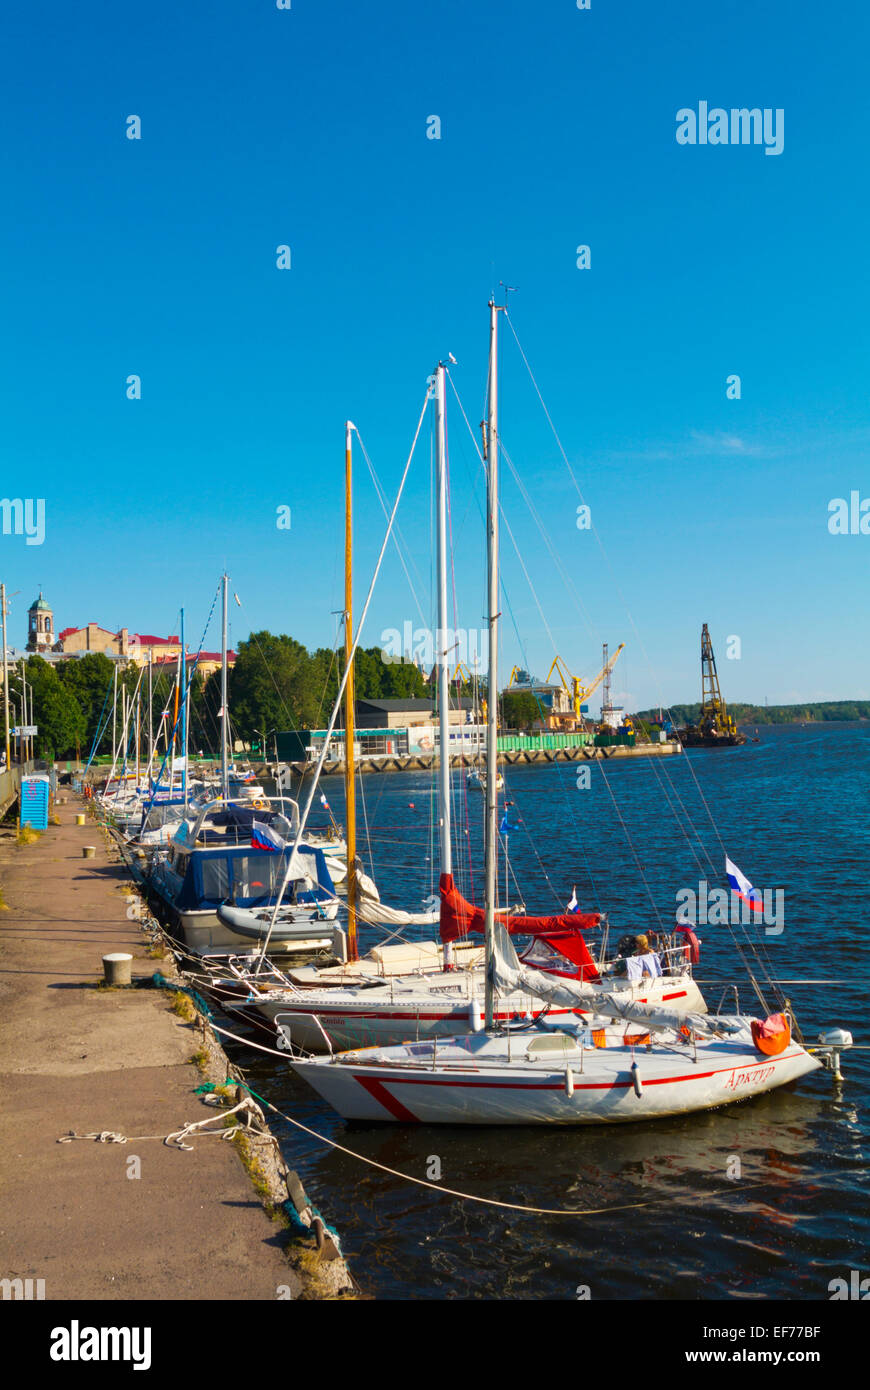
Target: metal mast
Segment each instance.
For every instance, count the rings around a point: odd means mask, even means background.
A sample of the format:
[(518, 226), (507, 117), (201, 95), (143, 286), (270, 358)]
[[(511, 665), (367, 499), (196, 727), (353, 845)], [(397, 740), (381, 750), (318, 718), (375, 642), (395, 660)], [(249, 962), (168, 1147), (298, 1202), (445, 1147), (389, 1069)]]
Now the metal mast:
[(485, 431), (487, 472), (487, 552), (488, 598), (487, 616), (489, 631), (487, 689), (485, 854), (485, 982), (485, 1026), (488, 1031), (493, 1026), (492, 946), (496, 892), (498, 815), (497, 800), (497, 715), (499, 584), (498, 559), (498, 391), (497, 368), (498, 333), (497, 306), (490, 300), (490, 342), (487, 427)]
[(117, 662), (115, 662), (113, 673), (113, 722), (112, 726), (113, 732), (113, 762), (112, 771), (114, 774), (114, 767), (117, 756), (117, 736), (116, 729), (117, 707)]
[(346, 813), (348, 933), (348, 953), (350, 961), (358, 959), (356, 907), (356, 823), (355, 800), (355, 739), (353, 633), (352, 547), (353, 537), (352, 492), (352, 439), (353, 423), (346, 420), (345, 479), (345, 597), (344, 601), (346, 681), (344, 700), (345, 712), (345, 779)]
[[(441, 874), (452, 874), (452, 846), (450, 800), (449, 709), (449, 653), (447, 649), (447, 484), (445, 417), (446, 403), (446, 369), (442, 362), (437, 368), (435, 376), (437, 514), (437, 564), (438, 568), (437, 635), (439, 740), (438, 803), (440, 839)], [(452, 943), (442, 945), (445, 969), (453, 969)]]
[(222, 577), (222, 634), (221, 701), (221, 787), (224, 800), (228, 799), (229, 790), (228, 777), (228, 665), (227, 642), (228, 620), (228, 577), (225, 572)]
[(180, 687), (182, 691), (182, 756), (181, 760), (182, 768), (182, 792), (184, 808), (187, 811), (187, 794), (188, 790), (187, 767), (187, 738), (188, 716), (186, 666), (186, 655), (184, 625), (184, 609), (181, 608), (181, 668)]
[(148, 681), (148, 734), (149, 752), (148, 775), (150, 784), (153, 778), (154, 747), (153, 728), (153, 647), (149, 647)]
[(11, 766), (8, 679), (7, 645), (6, 626), (7, 607), (6, 594), (6, 587), (3, 583), (0, 587), (0, 603), (2, 607), (3, 674), (4, 694), (5, 738), (6, 768), (8, 771)]

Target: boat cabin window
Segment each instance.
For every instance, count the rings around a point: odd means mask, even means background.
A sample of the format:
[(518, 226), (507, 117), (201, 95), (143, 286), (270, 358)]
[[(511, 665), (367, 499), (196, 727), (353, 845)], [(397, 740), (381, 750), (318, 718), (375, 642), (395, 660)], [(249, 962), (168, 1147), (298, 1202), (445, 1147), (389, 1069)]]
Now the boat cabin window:
[(286, 868), (286, 859), (283, 854), (234, 856), (232, 863), (234, 894), (235, 900), (240, 903), (271, 897), (280, 890)]
[(223, 901), (229, 896), (229, 876), (227, 860), (220, 856), (204, 857), (201, 864), (202, 878), (202, 890), (204, 898), (212, 900)]

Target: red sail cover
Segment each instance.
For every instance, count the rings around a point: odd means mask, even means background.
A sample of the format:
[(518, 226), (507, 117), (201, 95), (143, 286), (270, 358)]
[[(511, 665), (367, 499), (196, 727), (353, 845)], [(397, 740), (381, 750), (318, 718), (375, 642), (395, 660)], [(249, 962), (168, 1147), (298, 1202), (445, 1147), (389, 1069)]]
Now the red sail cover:
[[(587, 980), (599, 980), (598, 971), (585, 943), (582, 931), (597, 928), (600, 922), (600, 913), (567, 913), (553, 916), (534, 917), (530, 916), (497, 914), (497, 920), (506, 926), (511, 935), (529, 935), (542, 938), (577, 965), (580, 978)], [(458, 891), (450, 874), (442, 874), (440, 878), (440, 934), (442, 942), (450, 942), (474, 932), (483, 934), (485, 929), (485, 910), (467, 902)]]

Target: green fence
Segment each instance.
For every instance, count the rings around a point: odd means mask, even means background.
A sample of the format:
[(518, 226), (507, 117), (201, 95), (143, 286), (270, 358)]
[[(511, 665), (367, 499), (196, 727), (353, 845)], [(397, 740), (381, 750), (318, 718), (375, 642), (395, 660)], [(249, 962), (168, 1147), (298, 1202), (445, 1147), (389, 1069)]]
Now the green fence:
[(526, 736), (520, 735), (506, 735), (498, 738), (497, 747), (499, 752), (518, 751), (548, 751), (564, 748), (580, 747), (590, 743), (592, 736), (586, 733), (579, 732), (562, 734), (556, 733)]

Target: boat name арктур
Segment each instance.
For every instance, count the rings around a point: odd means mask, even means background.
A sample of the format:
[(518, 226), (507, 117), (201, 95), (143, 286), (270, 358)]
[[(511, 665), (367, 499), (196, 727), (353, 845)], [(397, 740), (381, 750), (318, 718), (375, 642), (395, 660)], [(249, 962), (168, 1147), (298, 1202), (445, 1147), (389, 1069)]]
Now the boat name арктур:
[(764, 155), (780, 155), (784, 147), (784, 108), (732, 108), (728, 110), (717, 107), (710, 109), (706, 101), (699, 101), (697, 113), (693, 108), (682, 108), (676, 112), (676, 142), (682, 145), (733, 145), (764, 144)]

